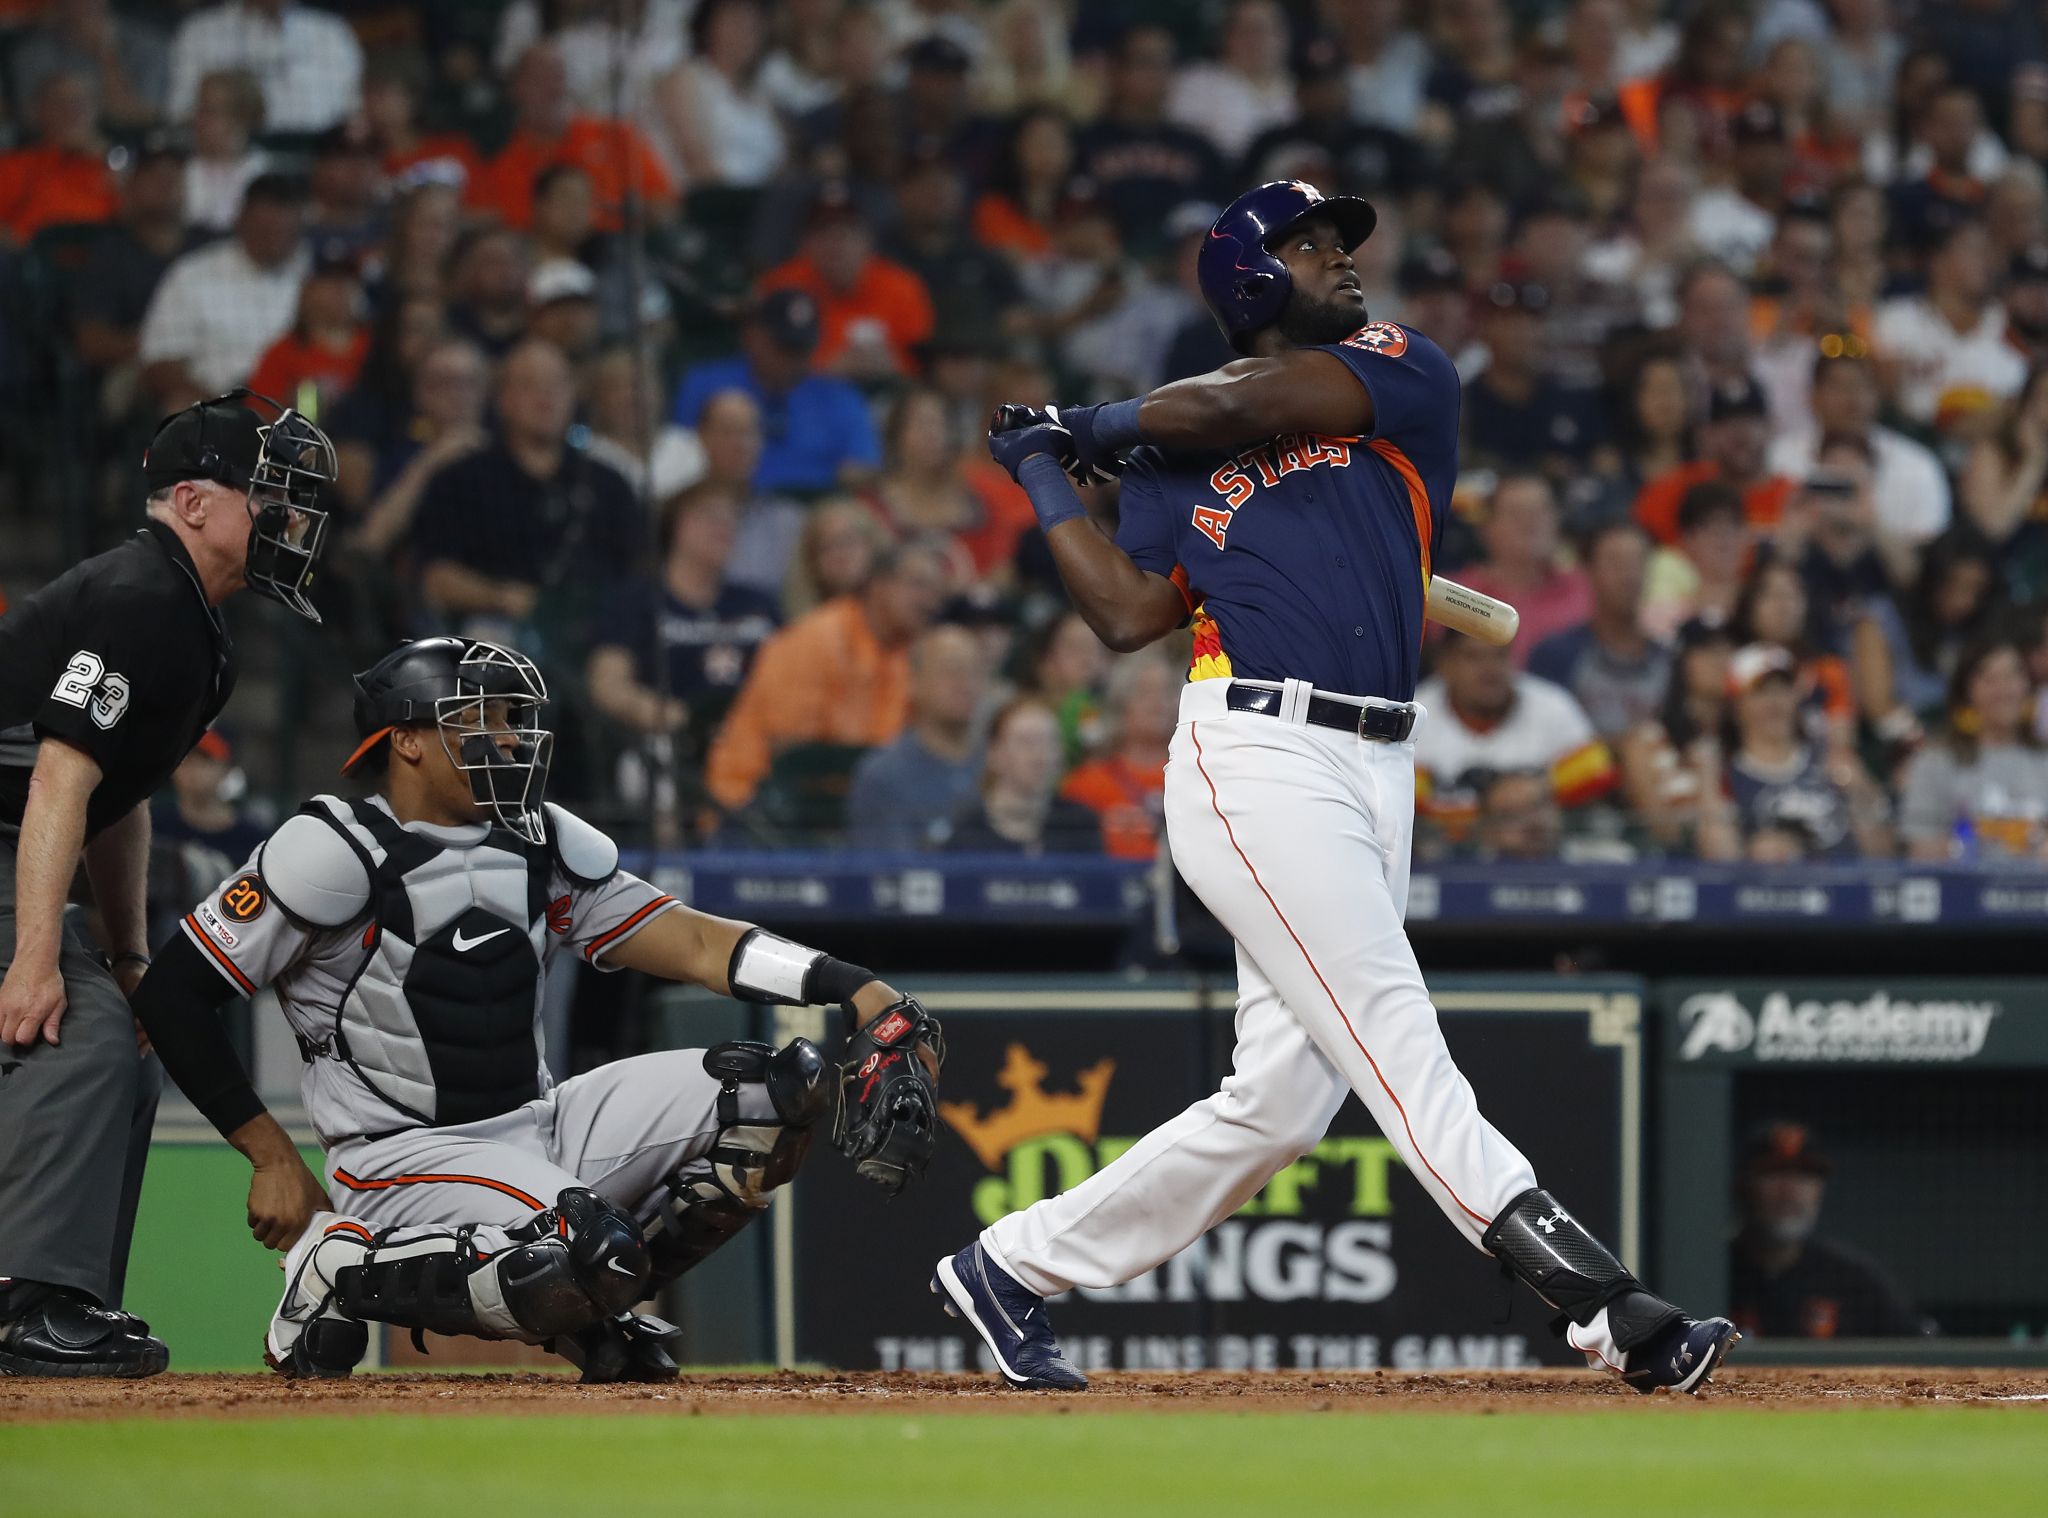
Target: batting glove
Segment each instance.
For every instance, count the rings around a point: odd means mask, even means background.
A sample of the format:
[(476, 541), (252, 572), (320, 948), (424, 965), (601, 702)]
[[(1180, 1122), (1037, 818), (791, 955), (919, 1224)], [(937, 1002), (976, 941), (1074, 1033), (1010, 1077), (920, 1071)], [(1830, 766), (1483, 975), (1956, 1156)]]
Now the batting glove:
[(1006, 404), (998, 407), (991, 419), (989, 435), (990, 455), (1016, 480), (1026, 458), (1041, 454), (1051, 456), (1065, 469), (1070, 469), (1074, 458), (1073, 436), (1056, 418), (1050, 408), (1037, 408), (1014, 404)]

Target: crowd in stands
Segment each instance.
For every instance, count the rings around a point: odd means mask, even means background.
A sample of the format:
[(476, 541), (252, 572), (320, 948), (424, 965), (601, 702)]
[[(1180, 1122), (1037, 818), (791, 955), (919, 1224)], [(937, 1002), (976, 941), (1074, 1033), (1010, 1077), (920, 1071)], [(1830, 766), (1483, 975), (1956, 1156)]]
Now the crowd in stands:
[(1066, 605), (1028, 504), (981, 443), (992, 403), (1120, 399), (1233, 357), (1196, 293), (1193, 257), (1219, 205), (1256, 182), (1291, 177), (1374, 200), (1379, 230), (1355, 255), (1371, 312), (1434, 337), (1464, 377), (1462, 472), (1435, 568), (1518, 606), (1523, 632), (1507, 650), (1433, 635), (1416, 753), (1425, 857), (1979, 860), (2048, 853), (2048, 345), (2048, 32), (2023, 0), (331, 0), (13, 0), (1, 6), (0, 391), (8, 397), (9, 512), (46, 506), (58, 446), (97, 460), (73, 509), (118, 526), (156, 418), (242, 384), (315, 415), (339, 446), (338, 532), (319, 598), (358, 663), (399, 636), (444, 629), (511, 640), (540, 659), (558, 696), (559, 790), (670, 843), (1152, 855), (1185, 645), (1113, 659)]

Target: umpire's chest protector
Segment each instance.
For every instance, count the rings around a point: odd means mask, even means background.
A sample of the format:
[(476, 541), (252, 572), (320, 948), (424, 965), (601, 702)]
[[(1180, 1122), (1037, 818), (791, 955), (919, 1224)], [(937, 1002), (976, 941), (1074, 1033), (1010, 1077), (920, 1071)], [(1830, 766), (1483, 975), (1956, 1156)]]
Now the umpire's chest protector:
[(539, 1011), (552, 851), (499, 829), (407, 829), (367, 801), (347, 804), (323, 798), (311, 805), (359, 851), (371, 877), (369, 912), (361, 931), (362, 965), (342, 1000), (330, 1055), (345, 1062), (377, 1096), (416, 1122), (445, 1127), (499, 1115), (539, 1095), (547, 1082), (542, 1056)]

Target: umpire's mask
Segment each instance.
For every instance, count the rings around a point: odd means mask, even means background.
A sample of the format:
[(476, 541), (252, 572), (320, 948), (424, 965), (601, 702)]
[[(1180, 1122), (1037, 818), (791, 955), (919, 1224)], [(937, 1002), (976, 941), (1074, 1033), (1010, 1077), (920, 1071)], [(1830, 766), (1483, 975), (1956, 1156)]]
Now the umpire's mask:
[(356, 678), (355, 718), (361, 743), (342, 768), (346, 773), (387, 738), (394, 727), (432, 723), (453, 765), (467, 776), (473, 799), (500, 823), (534, 844), (545, 841), (545, 817), (541, 809), (555, 735), (544, 725), (547, 697), (544, 681), (530, 658), (496, 643), (438, 636), (404, 644)]
[[(245, 562), (245, 580), (251, 591), (277, 601), (317, 624), (322, 619), (307, 595), (326, 534), (328, 514), (319, 504), (322, 490), (337, 476), (334, 448), (322, 430), (302, 414), (245, 388), (188, 407), (161, 423), (145, 454), (144, 475), (152, 490), (185, 480), (204, 479), (243, 489), (252, 524)], [(258, 402), (273, 415), (267, 423), (246, 402)]]

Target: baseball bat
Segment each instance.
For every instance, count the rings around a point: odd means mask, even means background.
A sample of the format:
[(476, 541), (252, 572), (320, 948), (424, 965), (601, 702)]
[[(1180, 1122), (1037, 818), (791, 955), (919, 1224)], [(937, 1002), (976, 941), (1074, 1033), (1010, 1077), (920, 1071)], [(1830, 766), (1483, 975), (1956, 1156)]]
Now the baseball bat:
[(1431, 575), (1426, 603), (1426, 617), (1440, 625), (1492, 645), (1506, 645), (1515, 638), (1519, 625), (1519, 613), (1515, 607), (1439, 575)]

